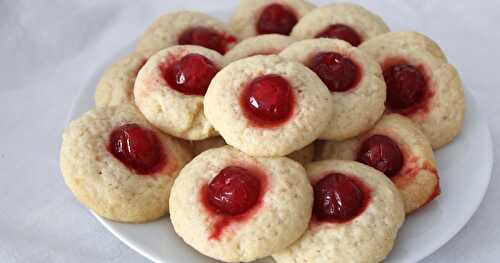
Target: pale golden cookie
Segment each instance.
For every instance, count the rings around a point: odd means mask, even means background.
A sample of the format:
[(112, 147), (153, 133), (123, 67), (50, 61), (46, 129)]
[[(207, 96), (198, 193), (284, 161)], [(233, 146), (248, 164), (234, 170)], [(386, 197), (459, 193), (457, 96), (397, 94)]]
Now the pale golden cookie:
[[(149, 51), (156, 52), (174, 45), (196, 44), (194, 43), (183, 43), (188, 40), (202, 42), (204, 47), (213, 49), (224, 55), (237, 41), (229, 27), (217, 19), (202, 13), (187, 11), (178, 11), (180, 12), (171, 13), (161, 16), (150, 26), (139, 40), (136, 49), (138, 51)], [(194, 35), (189, 36), (188, 30), (201, 29)]]
[[(388, 111), (403, 114), (418, 124), (429, 139), (434, 149), (438, 149), (452, 141), (458, 134), (463, 124), (465, 108), (464, 90), (457, 70), (441, 56), (437, 57), (436, 54), (441, 54), (435, 46), (422, 40), (418, 41), (407, 41), (407, 34), (399, 34), (384, 38), (377, 38), (362, 45), (361, 49), (372, 56), (381, 66), (385, 76), (389, 76), (387, 72), (393, 72), (394, 68), (402, 66), (412, 71), (417, 71), (425, 86), (422, 90), (418, 100), (406, 108), (394, 108), (391, 104), (391, 94), (401, 93), (406, 97), (410, 92), (404, 93), (400, 90), (392, 91), (391, 85), (386, 83), (388, 91)], [(397, 77), (401, 79), (402, 75)]]
[[(406, 212), (409, 213), (425, 205), (430, 202), (440, 194), (439, 179), (436, 162), (434, 156), (430, 143), (426, 137), (415, 124), (403, 116), (396, 114), (390, 114), (383, 116), (373, 129), (359, 137), (341, 142), (326, 142), (320, 151), (318, 158), (323, 160), (330, 159), (360, 160), (360, 152), (363, 151), (363, 143), (373, 136), (381, 135), (387, 137), (395, 143), (402, 155), (402, 167), (396, 171), (390, 177), (403, 196)], [(383, 155), (388, 156), (387, 148), (380, 148)], [(371, 155), (375, 158), (379, 157), (380, 152), (373, 151)], [(389, 169), (379, 160), (378, 164), (388, 171)]]
[[(259, 21), (261, 18), (263, 10), (272, 5), (278, 4), (291, 13), (298, 20), (316, 7), (313, 4), (304, 0), (241, 0), (240, 3), (232, 17), (230, 24), (235, 33), (242, 39), (248, 38), (259, 34), (257, 29)], [(294, 28), (292, 24), (289, 28)]]
[[(194, 54), (202, 56), (210, 62), (215, 72), (224, 67), (223, 57), (215, 51), (197, 46), (173, 46), (157, 53), (150, 58), (140, 71), (135, 82), (134, 93), (135, 101), (139, 109), (150, 122), (165, 133), (187, 140), (200, 140), (218, 135), (215, 130), (205, 117), (203, 110), (203, 94), (192, 94), (184, 92), (184, 90), (175, 89), (168, 80), (169, 69), (174, 65), (183, 61), (183, 59)], [(192, 84), (191, 76), (184, 74), (176, 74), (172, 79), (184, 81)], [(186, 63), (188, 68), (196, 63)], [(198, 74), (195, 68), (191, 74)]]
[(295, 39), (288, 36), (281, 35), (277, 34), (268, 34), (264, 35), (261, 35), (249, 38), (242, 41), (233, 47), (229, 52), (225, 54), (226, 64), (237, 60), (255, 55), (264, 55), (277, 54), (295, 41)]
[(219, 72), (212, 81), (205, 97), (205, 114), (210, 122), (221, 135), (227, 143), (251, 155), (260, 156), (283, 156), (304, 147), (312, 142), (322, 133), (331, 117), (333, 106), (332, 99), (328, 90), (317, 76), (311, 71), (297, 62), (289, 61), (275, 55), (268, 56), (254, 56), (231, 63)]
[[(320, 139), (337, 140), (342, 140), (356, 136), (370, 129), (382, 115), (385, 109), (386, 88), (380, 68), (375, 60), (357, 48), (342, 40), (321, 38), (317, 39), (302, 40), (291, 45), (280, 53), (280, 56), (288, 59), (297, 61), (309, 67), (314, 71), (316, 67), (312, 66), (312, 61), (317, 55), (334, 52), (347, 58), (357, 65), (359, 75), (352, 87), (344, 91), (331, 91), (332, 105), (334, 108), (334, 113), (325, 131), (320, 135)], [(320, 75), (320, 77), (330, 77)]]
[[(229, 146), (204, 151), (183, 168), (173, 186), (170, 201), (170, 217), (176, 233), (188, 244), (204, 255), (227, 262), (247, 262), (267, 256), (288, 246), (300, 237), (307, 228), (310, 218), (313, 198), (312, 190), (303, 167), (298, 163), (287, 158), (260, 158), (247, 155)], [(255, 194), (256, 199), (242, 210), (234, 210), (241, 208), (229, 202), (218, 208), (213, 202), (231, 200), (231, 197), (212, 199), (213, 195), (218, 196), (217, 188), (222, 182), (225, 186), (225, 191), (241, 197)], [(250, 189), (254, 191), (241, 193)]]
[[(356, 181), (356, 185), (362, 184), (364, 202), (365, 202), (362, 212), (348, 221), (335, 221), (318, 219), (317, 212), (313, 212), (313, 218), (306, 233), (296, 242), (289, 247), (277, 253), (273, 254), (273, 258), (279, 263), (291, 263), (314, 262), (318, 263), (341, 262), (354, 262), (358, 263), (382, 261), (391, 251), (399, 229), (404, 221), (405, 215), (402, 201), (399, 193), (392, 183), (382, 173), (368, 166), (351, 161), (328, 160), (330, 161), (315, 162), (310, 164), (306, 167), (310, 180), (314, 184), (334, 173), (343, 175)], [(317, 198), (317, 190), (315, 185), (315, 198)]]
[(346, 26), (355, 32), (358, 38), (359, 38), (357, 42), (363, 42), (378, 35), (389, 32), (389, 28), (382, 19), (382, 18), (372, 13), (359, 5), (347, 3), (338, 3), (319, 7), (310, 12), (299, 21), (292, 31), (291, 36), (301, 39), (317, 38), (322, 33), (330, 27), (336, 25)]
[[(62, 174), (66, 183), (79, 201), (99, 215), (108, 219), (123, 222), (136, 223), (154, 220), (168, 213), (168, 200), (171, 187), (178, 172), (191, 157), (187, 150), (180, 146), (177, 140), (161, 133), (151, 126), (134, 106), (123, 104), (115, 107), (103, 107), (89, 111), (77, 120), (72, 121), (64, 133), (60, 156), (60, 165)], [(124, 126), (129, 127), (132, 132), (142, 129), (152, 132), (160, 144), (159, 149), (162, 154), (157, 165), (148, 170), (140, 170), (135, 166), (129, 167), (112, 153), (111, 134)], [(139, 142), (132, 138), (127, 143), (133, 149)]]

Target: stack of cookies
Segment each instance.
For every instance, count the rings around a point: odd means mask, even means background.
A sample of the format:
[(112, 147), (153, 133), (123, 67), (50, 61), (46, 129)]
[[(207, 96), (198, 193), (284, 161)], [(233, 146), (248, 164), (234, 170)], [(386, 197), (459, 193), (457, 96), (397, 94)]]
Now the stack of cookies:
[(103, 75), (96, 89), (96, 107), (70, 123), (63, 135), (60, 163), (65, 182), (80, 201), (99, 215), (111, 220), (130, 223), (148, 222), (169, 214), (176, 233), (189, 245), (204, 255), (226, 262), (247, 262), (269, 256), (280, 262), (380, 262), (389, 254), (405, 216), (433, 201), (440, 193), (439, 178), (433, 151), (451, 142), (462, 128), (465, 106), (463, 88), (457, 72), (436, 43), (424, 35), (413, 32), (392, 32), (380, 17), (355, 4), (334, 4), (318, 7), (303, 0), (242, 0), (228, 25), (205, 14), (184, 11), (164, 15), (151, 25), (140, 39), (134, 52), (111, 66)]

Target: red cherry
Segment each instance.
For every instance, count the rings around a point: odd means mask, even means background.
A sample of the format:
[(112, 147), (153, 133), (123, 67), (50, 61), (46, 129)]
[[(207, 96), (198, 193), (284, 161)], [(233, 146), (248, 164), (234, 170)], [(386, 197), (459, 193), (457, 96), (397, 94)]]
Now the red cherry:
[(332, 92), (339, 92), (346, 91), (354, 87), (360, 79), (360, 72), (359, 68), (351, 59), (336, 52), (322, 52), (315, 55), (309, 62), (309, 68), (314, 71)]
[(245, 116), (251, 120), (256, 126), (267, 127), (279, 124), (287, 120), (292, 115), (295, 101), (292, 88), (287, 80), (278, 75), (271, 74), (259, 77), (255, 79), (243, 90), (240, 101)]
[(393, 140), (386, 136), (380, 135), (373, 135), (364, 141), (358, 154), (357, 160), (378, 170), (390, 177), (397, 175), (401, 169), (403, 165), (403, 156), (399, 147)]
[(164, 80), (165, 79), (170, 87), (186, 95), (197, 95), (204, 96), (211, 81), (218, 71), (218, 67), (210, 60), (203, 55), (195, 54), (188, 54), (172, 64), (161, 68)]
[(162, 145), (155, 133), (151, 130), (140, 127), (138, 124), (133, 123), (123, 125), (113, 130), (109, 139), (108, 151), (116, 158), (121, 161), (124, 165), (133, 170), (138, 174), (142, 175), (146, 175), (154, 173), (160, 170), (163, 166), (165, 162), (165, 154), (163, 150)]
[(427, 87), (426, 81), (424, 75), (414, 66), (406, 64), (397, 64), (385, 69), (383, 73), (387, 88), (387, 103), (390, 108), (397, 110), (403, 110), (411, 107), (421, 102), (424, 97)]
[(327, 175), (324, 177), (314, 185), (314, 203), (313, 212), (317, 219), (323, 221), (331, 221), (344, 222), (353, 219), (362, 212), (365, 201), (365, 198), (363, 190), (360, 185), (358, 185), (356, 181), (343, 174), (337, 173), (333, 173)]
[(233, 36), (227, 37), (220, 33), (215, 30), (209, 28), (203, 27), (194, 27), (184, 31), (178, 38), (178, 44), (183, 45), (197, 45), (205, 47), (216, 51), (221, 54), (225, 54), (229, 42), (234, 42), (236, 41)]
[(229, 166), (220, 171), (216, 177), (212, 179), (208, 186), (207, 197), (209, 204), (216, 208), (217, 212), (221, 214), (234, 216), (244, 213), (249, 210), (257, 204), (261, 190), (261, 184), (257, 176), (251, 174), (249, 170), (238, 166)]
[(326, 28), (318, 34), (317, 33), (316, 38), (329, 38), (340, 39), (345, 41), (349, 43), (353, 46), (358, 46), (360, 45), (362, 41), (360, 36), (359, 35), (355, 30), (348, 26), (343, 24), (334, 24)]
[(257, 22), (257, 33), (260, 34), (273, 34), (273, 33), (285, 35), (289, 35), (298, 20), (296, 15), (293, 11), (286, 7), (280, 4), (271, 4), (264, 8)]

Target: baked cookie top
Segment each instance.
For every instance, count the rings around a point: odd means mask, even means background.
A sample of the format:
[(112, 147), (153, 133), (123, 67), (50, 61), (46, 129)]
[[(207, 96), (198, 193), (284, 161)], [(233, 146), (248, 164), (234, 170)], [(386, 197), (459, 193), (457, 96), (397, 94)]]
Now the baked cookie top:
[(115, 107), (103, 107), (89, 111), (78, 119), (71, 122), (64, 132), (60, 155), (60, 166), (65, 182), (79, 201), (99, 215), (115, 221), (136, 223), (154, 220), (168, 213), (168, 200), (171, 186), (178, 172), (191, 157), (187, 150), (182, 147), (175, 139), (161, 133), (151, 126), (134, 106), (123, 104)]
[(378, 171), (368, 166), (352, 161), (329, 160), (320, 162), (315, 162), (306, 166), (307, 173), (313, 186), (314, 196), (313, 215), (308, 229), (302, 237), (288, 248), (273, 254), (273, 258), (279, 263), (302, 262), (380, 262), (388, 255), (392, 248), (399, 229), (403, 223), (405, 216), (402, 200), (397, 190), (388, 178)]
[(187, 11), (179, 11), (181, 12), (170, 13), (162, 16), (155, 21), (145, 32), (138, 42), (136, 49), (138, 51), (147, 51), (156, 52), (171, 46), (178, 45), (199, 45), (216, 51), (223, 54), (229, 50), (237, 41), (237, 39), (228, 27), (222, 22), (212, 17), (202, 13)]
[(199, 140), (218, 135), (211, 125), (207, 120), (203, 112), (203, 97), (211, 80), (224, 65), (223, 57), (215, 51), (201, 47), (185, 45), (187, 46), (175, 46), (162, 50), (150, 58), (140, 71), (135, 82), (134, 91), (135, 102), (148, 121), (164, 132), (177, 137), (190, 140)]
[(419, 125), (431, 142), (433, 148), (437, 149), (451, 142), (458, 134), (463, 124), (465, 109), (465, 101), (463, 87), (458, 73), (454, 67), (446, 62), (442, 56), (438, 57), (434, 54), (439, 54), (438, 48), (428, 41), (418, 40), (408, 40), (407, 34), (396, 34), (386, 38), (382, 37), (370, 40), (360, 48), (374, 58), (381, 66), (387, 88), (387, 100), (386, 105), (387, 111), (402, 114), (410, 118)]
[(317, 39), (302, 40), (291, 45), (280, 53), (282, 57), (300, 62), (316, 73), (329, 89), (334, 111), (327, 127), (320, 136), (321, 139), (336, 140), (342, 140), (356, 136), (370, 129), (382, 115), (385, 109), (386, 89), (381, 70), (376, 61), (359, 49), (342, 40), (321, 38)]
[(291, 31), (298, 21), (306, 14), (315, 8), (315, 6), (309, 2), (304, 0), (241, 0), (240, 3), (232, 17), (230, 24), (235, 33), (242, 39), (248, 38), (256, 35), (267, 34), (274, 34), (289, 35)]
[(322, 133), (331, 117), (333, 106), (332, 99), (327, 88), (313, 72), (299, 63), (287, 60), (275, 55), (268, 56), (254, 56), (231, 63), (223, 69), (213, 78), (204, 100), (206, 117), (228, 144), (233, 146), (250, 155), (263, 156), (283, 156), (304, 147), (312, 142)]
[(439, 179), (435, 158), (429, 141), (416, 124), (407, 118), (398, 114), (389, 114), (383, 116), (373, 129), (359, 137), (341, 142), (327, 141), (319, 151), (319, 159), (332, 159), (355, 160), (362, 162), (383, 172), (392, 180), (401, 193), (405, 204), (405, 211), (409, 213), (429, 203), (440, 194)]
[(298, 163), (287, 158), (262, 158), (249, 156), (229, 146), (204, 151), (183, 168), (173, 186), (170, 201), (170, 217), (176, 233), (188, 244), (204, 255), (227, 262), (246, 262), (267, 256), (288, 246), (300, 237), (307, 227), (310, 219), (313, 199), (312, 190), (303, 167)]
[(382, 18), (372, 13), (359, 5), (347, 3), (337, 3), (319, 7), (310, 12), (301, 19), (292, 30), (291, 36), (301, 39), (318, 38), (334, 38), (343, 40), (349, 42), (351, 45), (356, 46), (365, 41), (378, 35), (389, 32), (389, 28), (382, 19)]
[(240, 42), (231, 49), (225, 56), (226, 63), (228, 63), (244, 58), (256, 55), (264, 55), (277, 54), (295, 41), (295, 39), (291, 37), (277, 34), (267, 34), (248, 38)]

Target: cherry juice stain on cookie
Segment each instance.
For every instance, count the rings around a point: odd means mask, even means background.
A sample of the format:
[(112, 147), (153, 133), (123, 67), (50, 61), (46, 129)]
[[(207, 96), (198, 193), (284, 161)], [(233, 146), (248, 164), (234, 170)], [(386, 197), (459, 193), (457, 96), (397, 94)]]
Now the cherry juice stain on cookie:
[(204, 96), (211, 81), (218, 71), (218, 67), (210, 60), (204, 56), (199, 54), (187, 54), (179, 60), (167, 65), (161, 65), (160, 70), (164, 78), (170, 87), (186, 95), (193, 95)]
[(197, 45), (205, 47), (216, 51), (221, 54), (225, 54), (230, 44), (236, 42), (236, 38), (232, 36), (227, 36), (224, 34), (212, 29), (204, 27), (194, 27), (184, 31), (178, 38), (178, 44), (183, 45)]
[(335, 24), (329, 26), (315, 36), (315, 38), (331, 38), (343, 40), (349, 43), (353, 46), (358, 46), (360, 45), (362, 41), (360, 36), (359, 35), (355, 30), (348, 26), (343, 24)]
[(403, 166), (404, 162), (404, 157), (397, 143), (388, 137), (383, 135), (374, 135), (364, 140), (358, 153), (357, 160), (358, 161), (374, 168), (382, 172), (389, 177), (392, 177), (398, 174)]
[(225, 228), (233, 222), (241, 222), (251, 217), (259, 209), (267, 185), (267, 181), (263, 172), (256, 168), (244, 167), (236, 166), (228, 166), (223, 169), (207, 184), (202, 187), (201, 196), (202, 203), (205, 207), (216, 220), (210, 239), (219, 239)]
[(387, 87), (387, 98), (386, 105), (390, 111), (406, 115), (410, 115), (419, 111), (419, 110), (428, 111), (428, 102), (433, 93), (429, 86), (430, 82), (422, 66), (414, 66), (401, 59), (389, 59), (382, 66), (384, 79)]
[(155, 133), (151, 130), (143, 128), (137, 124), (133, 123), (123, 125), (113, 130), (109, 138), (108, 151), (130, 169), (134, 170), (138, 175), (150, 175), (161, 170), (164, 166), (166, 162), (166, 155), (163, 150), (162, 145)]
[(296, 14), (290, 9), (280, 4), (271, 4), (264, 8), (260, 15), (256, 25), (257, 33), (260, 34), (276, 34), (289, 35), (295, 25), (298, 21)]
[(279, 75), (269, 74), (254, 79), (244, 88), (241, 94), (240, 101), (244, 116), (249, 120), (252, 125), (263, 128), (269, 128), (278, 126), (289, 120), (293, 114), (295, 106), (295, 98), (293, 90), (288, 81)]
[(314, 202), (313, 213), (315, 217), (315, 220), (339, 223), (345, 223), (355, 218), (365, 210), (371, 198), (371, 191), (365, 184), (355, 177), (346, 175), (339, 173), (332, 173), (325, 176), (313, 185), (314, 194)]
[(336, 52), (320, 52), (311, 58), (307, 66), (317, 74), (330, 91), (335, 92), (341, 92), (350, 90), (357, 85), (361, 77), (360, 67), (351, 59)]

